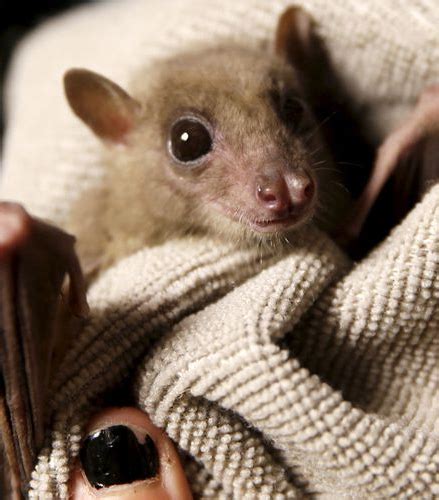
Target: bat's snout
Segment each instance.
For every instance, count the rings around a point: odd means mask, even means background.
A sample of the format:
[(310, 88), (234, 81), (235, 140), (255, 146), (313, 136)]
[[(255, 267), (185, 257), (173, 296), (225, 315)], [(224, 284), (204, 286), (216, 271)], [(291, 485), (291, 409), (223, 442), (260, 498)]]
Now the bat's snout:
[(282, 216), (291, 213), (299, 213), (307, 210), (313, 201), (316, 189), (314, 181), (307, 173), (295, 173), (286, 175), (278, 174), (267, 176), (259, 176), (256, 181), (256, 198), (258, 203), (261, 208), (274, 216)]

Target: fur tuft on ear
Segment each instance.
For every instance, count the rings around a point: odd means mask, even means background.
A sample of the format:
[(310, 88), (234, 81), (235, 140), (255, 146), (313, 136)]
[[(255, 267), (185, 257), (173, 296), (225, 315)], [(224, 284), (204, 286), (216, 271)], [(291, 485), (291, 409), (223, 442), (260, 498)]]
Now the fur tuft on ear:
[(87, 125), (91, 128), (96, 135), (102, 139), (118, 143), (124, 142), (127, 133), (134, 127), (140, 108), (140, 104), (132, 98), (119, 86), (105, 77), (88, 70), (75, 68), (67, 71), (64, 77), (64, 88), (67, 99), (74, 113)]

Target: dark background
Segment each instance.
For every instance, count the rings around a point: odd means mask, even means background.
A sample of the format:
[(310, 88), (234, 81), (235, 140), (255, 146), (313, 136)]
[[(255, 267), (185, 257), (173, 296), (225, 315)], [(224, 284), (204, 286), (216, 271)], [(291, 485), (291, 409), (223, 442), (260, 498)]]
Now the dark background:
[(93, 0), (33, 0), (29, 1), (11, 0), (0, 0), (0, 154), (1, 152), (3, 133), (5, 125), (3, 93), (4, 80), (10, 58), (14, 48), (19, 40), (31, 29), (42, 21), (55, 14), (75, 5), (92, 1)]

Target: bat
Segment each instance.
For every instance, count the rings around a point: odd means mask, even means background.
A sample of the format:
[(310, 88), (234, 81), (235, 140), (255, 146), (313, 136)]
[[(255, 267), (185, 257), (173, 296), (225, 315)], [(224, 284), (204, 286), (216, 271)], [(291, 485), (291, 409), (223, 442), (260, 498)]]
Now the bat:
[[(335, 89), (324, 93), (313, 83), (323, 64), (329, 66), (326, 54), (318, 49), (309, 18), (296, 8), (280, 18), (276, 36), (276, 55), (233, 45), (203, 48), (179, 55), (137, 75), (133, 97), (115, 83), (88, 70), (70, 70), (65, 77), (65, 92), (72, 109), (102, 141), (109, 174), (108, 210), (101, 214), (89, 214), (108, 236), (102, 249), (107, 265), (124, 254), (172, 235), (198, 231), (235, 237), (237, 244), (277, 237), (297, 227), (313, 216), (317, 200), (317, 184), (312, 162), (332, 163), (316, 122), (333, 109)], [(61, 292), (65, 274), (70, 278), (69, 302), (73, 313), (82, 314), (86, 311), (85, 284), (74, 248), (74, 239), (62, 231), (30, 216), (18, 205), (4, 203), (0, 205), (1, 345), (0, 356), (2, 379), (0, 426), (12, 493), (16, 498), (25, 493), (37, 452), (42, 447), (46, 417), (44, 410), (45, 391), (55, 364), (72, 334), (70, 322), (60, 321), (66, 314)], [(83, 216), (79, 216), (78, 238), (82, 239)], [(313, 62), (311, 74), (305, 69)]]
[[(94, 250), (104, 256), (96, 266), (102, 269), (124, 255), (147, 245), (157, 244), (170, 236), (199, 233), (235, 241), (237, 245), (290, 244), (296, 229), (312, 220), (334, 234), (340, 230), (351, 239), (357, 237), (385, 182), (392, 177), (405, 187), (400, 214), (409, 209), (437, 174), (439, 107), (437, 87), (426, 92), (411, 117), (382, 144), (373, 168), (373, 145), (368, 141), (347, 93), (338, 77), (308, 15), (302, 9), (290, 8), (278, 20), (273, 53), (231, 44), (191, 50), (143, 69), (134, 77), (128, 92), (107, 78), (83, 68), (67, 71), (64, 81), (66, 97), (73, 111), (102, 142), (102, 155), (108, 169), (104, 195), (107, 203), (88, 215), (95, 223), (92, 230), (104, 234)], [(71, 235), (30, 216), (18, 204), (0, 204), (1, 374), (0, 432), (8, 469), (7, 482), (15, 499), (25, 494), (37, 452), (42, 446), (47, 415), (43, 411), (47, 383), (74, 330), (64, 316), (84, 316), (87, 312), (84, 280)], [(83, 232), (83, 211), (73, 208), (71, 223), (79, 242), (89, 236)], [(68, 309), (62, 293), (64, 277), (69, 276)], [(355, 209), (355, 218), (346, 222), (344, 215), (349, 208)], [(80, 258), (87, 265), (87, 253)]]
[[(104, 268), (119, 258), (147, 245), (154, 245), (172, 236), (199, 233), (235, 241), (239, 245), (283, 245), (293, 241), (296, 229), (313, 220), (328, 232), (333, 232), (366, 183), (373, 155), (373, 149), (362, 132), (358, 117), (322, 43), (316, 33), (311, 19), (302, 9), (290, 8), (280, 17), (274, 39), (274, 50), (270, 51), (233, 44), (202, 46), (141, 68), (134, 76), (128, 91), (101, 75), (85, 69), (71, 69), (65, 74), (64, 83), (67, 100), (74, 113), (100, 139), (107, 177), (104, 210), (98, 207), (93, 217), (97, 222), (89, 235), (84, 234), (84, 200), (79, 200), (77, 213), (73, 208), (71, 226), (80, 243), (95, 237), (99, 227), (103, 236), (100, 244), (94, 245), (94, 251), (101, 259), (99, 266)], [(81, 262), (88, 261), (87, 256), (81, 255)]]

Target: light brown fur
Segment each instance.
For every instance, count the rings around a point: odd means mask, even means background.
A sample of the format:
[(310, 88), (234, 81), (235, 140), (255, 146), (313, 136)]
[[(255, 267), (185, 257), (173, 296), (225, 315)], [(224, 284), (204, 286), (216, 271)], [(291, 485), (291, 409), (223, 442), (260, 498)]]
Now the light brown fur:
[[(239, 244), (273, 244), (289, 242), (296, 227), (309, 221), (309, 217), (303, 219), (289, 231), (267, 235), (257, 233), (241, 222), (244, 216), (253, 217), (251, 179), (257, 172), (272, 165), (293, 170), (313, 171), (313, 165), (319, 165), (319, 205), (327, 207), (331, 204), (336, 207), (326, 211), (320, 221), (325, 227), (333, 227), (339, 210), (345, 206), (343, 191), (338, 184), (337, 174), (320, 136), (318, 126), (308, 109), (306, 118), (310, 132), (306, 136), (295, 134), (279, 118), (273, 104), (272, 92), (276, 89), (281, 93), (287, 88), (305, 102), (305, 96), (295, 69), (283, 59), (269, 52), (232, 45), (208, 47), (180, 54), (142, 69), (135, 76), (128, 90), (130, 95), (140, 104), (140, 112), (135, 125), (122, 144), (107, 141), (103, 147), (104, 161), (108, 166), (106, 185), (95, 198), (103, 203), (95, 203), (93, 218), (97, 224), (87, 236), (83, 234), (84, 207), (81, 202), (72, 212), (71, 227), (78, 236), (80, 253), (82, 240), (94, 241), (83, 254), (87, 261), (97, 263), (101, 269), (120, 257), (148, 245), (155, 245), (169, 238), (187, 234), (207, 233), (213, 236), (230, 239)], [(215, 128), (215, 154), (199, 172), (187, 172), (174, 166), (167, 149), (167, 139), (171, 122), (184, 110), (193, 110), (207, 118)], [(214, 207), (218, 199), (231, 212), (226, 214)]]

